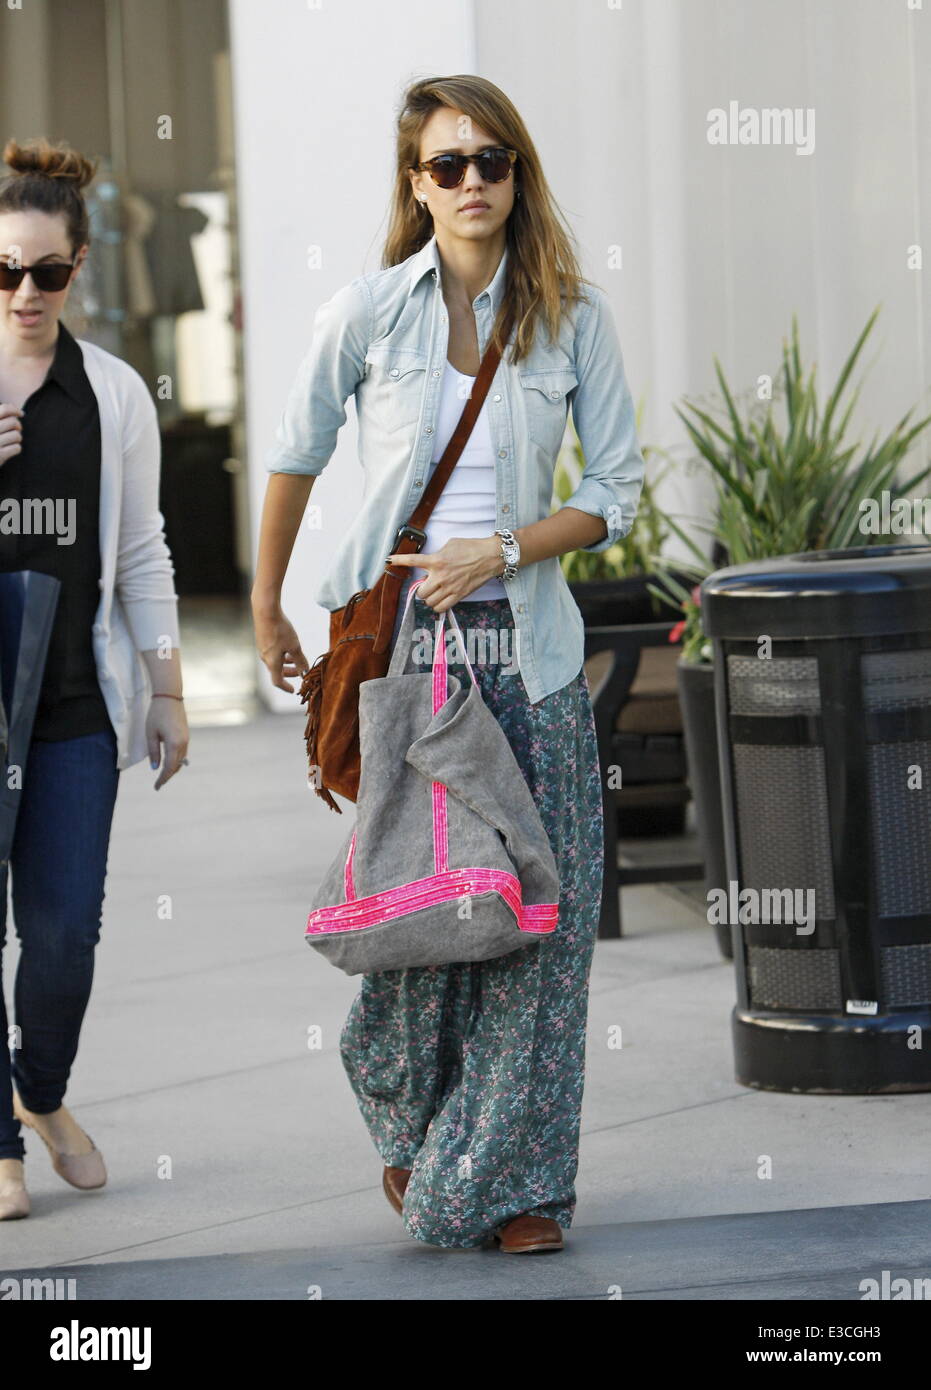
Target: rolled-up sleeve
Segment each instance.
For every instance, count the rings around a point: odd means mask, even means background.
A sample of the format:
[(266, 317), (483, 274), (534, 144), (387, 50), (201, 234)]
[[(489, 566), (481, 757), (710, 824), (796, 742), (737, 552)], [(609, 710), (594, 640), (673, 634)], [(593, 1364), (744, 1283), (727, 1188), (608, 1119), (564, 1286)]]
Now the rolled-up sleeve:
[(628, 534), (632, 528), (643, 483), (645, 464), (636, 434), (634, 405), (626, 378), (621, 348), (607, 295), (598, 286), (584, 286), (592, 305), (580, 314), (576, 343), (576, 371), (578, 382), (572, 394), (572, 415), (584, 458), (583, 474), (573, 494), (562, 504), (603, 518), (608, 529), (605, 538), (580, 548), (594, 552), (605, 550)]
[(335, 448), (338, 431), (346, 419), (345, 403), (364, 374), (365, 355), (371, 338), (371, 311), (363, 280), (357, 280), (341, 289), (316, 310), (311, 344), (300, 364), (275, 434), (275, 442), (265, 456), (266, 470), (272, 472), (318, 475), (323, 471)]

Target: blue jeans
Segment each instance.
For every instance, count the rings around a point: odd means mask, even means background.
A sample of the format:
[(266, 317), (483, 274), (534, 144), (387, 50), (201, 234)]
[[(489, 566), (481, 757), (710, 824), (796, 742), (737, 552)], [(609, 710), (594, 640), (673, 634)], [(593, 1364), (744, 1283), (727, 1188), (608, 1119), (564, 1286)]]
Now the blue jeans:
[(12, 1107), (12, 1082), (26, 1108), (41, 1115), (53, 1112), (62, 1104), (92, 984), (95, 948), (99, 935), (110, 831), (118, 784), (115, 735), (112, 729), (72, 739), (30, 743), (9, 868), (0, 869), (0, 952), (6, 939), (7, 875), (11, 874), (13, 914), (22, 949), (14, 986), (15, 1030), (10, 1033), (0, 974), (0, 1028), (9, 1041), (9, 1063), (0, 1061), (0, 1158), (22, 1158), (26, 1152)]

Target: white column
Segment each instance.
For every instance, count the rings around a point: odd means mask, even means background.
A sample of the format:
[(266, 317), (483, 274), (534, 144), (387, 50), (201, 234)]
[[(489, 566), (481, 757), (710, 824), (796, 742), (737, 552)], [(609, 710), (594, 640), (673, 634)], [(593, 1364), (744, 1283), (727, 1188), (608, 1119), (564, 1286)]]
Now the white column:
[[(365, 0), (361, 3), (310, 5), (288, 0), (230, 0), (243, 306), (247, 445), (254, 553), (266, 480), (264, 461), (300, 359), (309, 346), (314, 309), (359, 274), (379, 268), (394, 168), (396, 110), (406, 85), (418, 76), (471, 70), (474, 62), (470, 3), (450, 0), (438, 7), (423, 0), (406, 0), (399, 6)], [(311, 502), (322, 507), (323, 529), (300, 531), (282, 598), (310, 662), (328, 646), (328, 615), (312, 598), (362, 495), (362, 473), (357, 461), (354, 405), (351, 399), (335, 453), (313, 488)], [(260, 690), (274, 709), (300, 710), (295, 697), (273, 689), (260, 665)]]

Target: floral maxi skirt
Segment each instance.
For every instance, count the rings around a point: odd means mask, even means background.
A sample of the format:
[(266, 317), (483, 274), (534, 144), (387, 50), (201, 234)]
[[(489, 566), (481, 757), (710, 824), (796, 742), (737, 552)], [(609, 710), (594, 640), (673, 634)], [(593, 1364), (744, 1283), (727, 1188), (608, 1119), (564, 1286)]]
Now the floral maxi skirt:
[[(520, 676), (497, 660), (472, 663), (484, 699), (505, 733), (540, 813), (560, 874), (558, 929), (538, 942), (489, 961), (365, 974), (341, 1034), (340, 1054), (368, 1130), (384, 1164), (412, 1169), (403, 1204), (403, 1223), (410, 1236), (440, 1247), (481, 1247), (502, 1224), (523, 1213), (552, 1218), (567, 1228), (574, 1214), (581, 1103), (583, 1094), (589, 975), (599, 916), (603, 871), (602, 791), (592, 708), (584, 668), (565, 686), (532, 706)], [(462, 602), (454, 608), (462, 629), (513, 629), (513, 618), (507, 598)], [(415, 631), (434, 632), (436, 613), (415, 595)], [(425, 670), (414, 641), (408, 670)], [(451, 671), (468, 681), (463, 662), (450, 660)]]

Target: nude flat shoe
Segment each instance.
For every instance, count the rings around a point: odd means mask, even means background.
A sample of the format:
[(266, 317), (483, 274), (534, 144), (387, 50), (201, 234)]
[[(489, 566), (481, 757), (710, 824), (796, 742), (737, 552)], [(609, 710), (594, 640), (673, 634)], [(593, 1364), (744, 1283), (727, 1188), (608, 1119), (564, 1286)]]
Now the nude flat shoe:
[[(17, 1092), (14, 1091), (14, 1112), (21, 1123), (39, 1135), (48, 1150), (56, 1173), (72, 1186), (81, 1190), (91, 1190), (103, 1187), (107, 1180), (107, 1173), (102, 1154), (94, 1145), (90, 1153), (81, 1155), (68, 1154), (56, 1150), (25, 1114)], [(82, 1130), (89, 1142), (93, 1145), (93, 1139)]]
[(0, 1221), (21, 1219), (30, 1216), (31, 1207), (29, 1195), (24, 1186), (14, 1186), (5, 1191), (0, 1191)]

